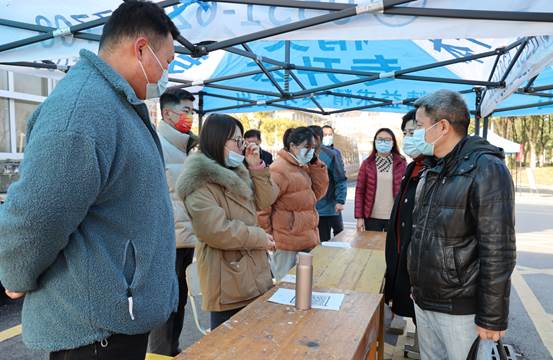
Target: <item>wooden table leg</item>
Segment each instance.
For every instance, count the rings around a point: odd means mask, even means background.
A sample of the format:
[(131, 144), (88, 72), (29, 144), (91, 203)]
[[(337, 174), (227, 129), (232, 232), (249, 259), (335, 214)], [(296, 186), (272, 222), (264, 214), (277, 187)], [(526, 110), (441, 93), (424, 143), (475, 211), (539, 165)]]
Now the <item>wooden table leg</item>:
[(379, 320), (378, 344), (378, 360), (383, 360), (384, 356), (384, 300), (382, 299), (380, 303), (380, 307), (379, 312), (380, 313)]

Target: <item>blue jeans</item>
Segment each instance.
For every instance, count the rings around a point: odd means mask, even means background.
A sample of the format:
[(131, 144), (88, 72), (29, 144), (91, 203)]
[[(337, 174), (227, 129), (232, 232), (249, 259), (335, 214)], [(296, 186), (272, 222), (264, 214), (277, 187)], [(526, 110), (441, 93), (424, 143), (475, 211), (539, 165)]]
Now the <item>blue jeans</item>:
[[(431, 311), (423, 310), (415, 304), (415, 311), (421, 360), (466, 360), (469, 350), (477, 335), (476, 325), (474, 322), (475, 315), (453, 315)], [(489, 340), (479, 342), (478, 360), (491, 360), (493, 342)]]

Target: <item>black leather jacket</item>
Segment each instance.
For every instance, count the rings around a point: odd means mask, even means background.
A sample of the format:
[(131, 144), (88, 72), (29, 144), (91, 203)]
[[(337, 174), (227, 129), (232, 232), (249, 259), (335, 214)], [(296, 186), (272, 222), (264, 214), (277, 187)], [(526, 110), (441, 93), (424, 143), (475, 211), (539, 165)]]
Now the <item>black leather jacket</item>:
[(413, 223), (413, 235), (408, 251), (408, 268), (414, 300), (421, 309), (459, 315), (476, 314), (475, 323), (481, 327), (492, 330), (503, 330), (507, 329), (510, 289), (510, 278), (516, 259), (514, 220), (514, 192), (512, 178), (503, 160), (503, 151), (479, 137), (466, 137), (446, 157), (430, 164), (422, 176), (417, 189)]

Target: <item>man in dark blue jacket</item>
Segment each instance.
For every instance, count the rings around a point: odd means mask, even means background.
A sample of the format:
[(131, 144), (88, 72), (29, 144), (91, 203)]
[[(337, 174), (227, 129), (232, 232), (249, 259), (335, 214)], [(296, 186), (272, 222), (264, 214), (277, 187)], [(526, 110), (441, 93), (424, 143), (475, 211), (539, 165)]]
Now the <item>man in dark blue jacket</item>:
[(341, 212), (343, 211), (347, 195), (347, 179), (345, 175), (344, 166), (340, 157), (338, 157), (334, 150), (327, 146), (321, 144), (323, 139), (323, 129), (319, 126), (314, 125), (309, 127), (314, 133), (316, 140), (320, 147), (319, 159), (324, 162), (327, 167), (329, 178), (329, 185), (326, 195), (317, 203), (316, 207), (319, 214), (319, 226), (320, 242), (331, 240), (331, 230), (334, 237), (343, 230), (343, 222)]

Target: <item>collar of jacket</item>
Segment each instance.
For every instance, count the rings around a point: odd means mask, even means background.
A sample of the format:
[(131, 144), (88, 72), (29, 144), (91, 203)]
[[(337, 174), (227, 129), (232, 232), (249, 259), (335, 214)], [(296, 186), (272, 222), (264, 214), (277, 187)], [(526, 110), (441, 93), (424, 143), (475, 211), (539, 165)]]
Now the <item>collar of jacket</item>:
[(430, 157), (425, 162), (430, 172), (438, 173), (445, 176), (460, 175), (468, 173), (475, 169), (478, 159), (485, 154), (489, 154), (502, 159), (504, 158), (503, 150), (490, 144), (488, 141), (478, 136), (465, 136), (448, 155), (441, 159)]
[(182, 133), (175, 129), (173, 127), (162, 120), (158, 125), (157, 129), (159, 134), (164, 138), (171, 144), (184, 153), (188, 153), (187, 152), (188, 143), (190, 139), (190, 135)]
[[(392, 153), (392, 161), (394, 165), (399, 161), (405, 158), (401, 155), (399, 155), (395, 153)], [(371, 154), (367, 159), (368, 162), (376, 162), (377, 153), (375, 152)]]
[(120, 93), (133, 105), (145, 105), (143, 101), (138, 98), (134, 90), (127, 81), (102, 59), (91, 51), (82, 48), (79, 53), (80, 57), (86, 61), (98, 71), (112, 86), (116, 91)]
[(158, 149), (161, 160), (165, 165), (165, 163), (160, 141), (156, 132), (150, 120), (148, 108), (144, 102), (137, 97), (134, 90), (126, 80), (101, 58), (92, 52), (82, 48), (79, 53), (82, 61), (84, 61), (106, 79), (113, 89), (129, 102), (133, 107), (151, 134)]
[(224, 188), (226, 193), (227, 192), (248, 200), (253, 200), (252, 182), (248, 171), (243, 164), (233, 170), (222, 166), (202, 153), (198, 152), (190, 155), (184, 163), (183, 168), (176, 185), (179, 197), (183, 199), (195, 191), (203, 187), (206, 182), (216, 184)]
[(301, 167), (298, 163), (296, 159), (285, 149), (281, 149), (280, 151), (279, 149), (278, 156), (281, 158), (291, 164), (298, 167)]

